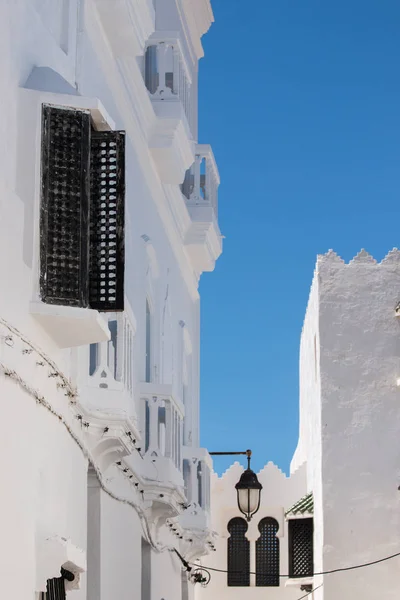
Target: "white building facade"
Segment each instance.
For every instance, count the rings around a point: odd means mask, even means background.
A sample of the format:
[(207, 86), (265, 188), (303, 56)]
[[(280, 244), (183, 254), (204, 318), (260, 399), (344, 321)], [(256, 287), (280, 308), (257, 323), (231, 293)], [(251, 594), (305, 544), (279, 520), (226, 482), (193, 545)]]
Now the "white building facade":
[(210, 146), (198, 144), (197, 121), (198, 60), (203, 56), (201, 38), (214, 20), (209, 0), (17, 0), (0, 5), (2, 108), (1, 233), (0, 355), (2, 490), (0, 499), (2, 596), (16, 600), (58, 600), (66, 596), (80, 600), (168, 600), (193, 597), (193, 588), (174, 549), (191, 561), (208, 552), (214, 540), (209, 511), (210, 457), (199, 441), (199, 278), (203, 271), (211, 271), (223, 248), (218, 223), (218, 169)]
[(399, 391), (400, 379), (400, 252), (395, 248), (379, 263), (364, 250), (347, 264), (332, 251), (318, 258), (302, 332), (300, 350), (300, 429), (298, 445), (291, 464), (290, 477), (286, 476), (270, 463), (257, 475), (263, 486), (261, 507), (248, 525), (237, 508), (235, 486), (243, 469), (236, 463), (220, 478), (214, 475), (212, 481), (213, 526), (219, 534), (215, 553), (202, 559), (203, 567), (211, 567), (211, 582), (201, 592), (201, 597), (223, 599), (246, 598), (297, 599), (307, 597), (318, 600), (396, 598), (399, 592), (398, 571), (400, 547), (400, 453), (399, 449), (400, 425)]
[[(398, 438), (400, 433), (399, 392), (399, 318), (400, 252), (395, 248), (379, 263), (364, 250), (347, 264), (332, 251), (318, 258), (302, 334), (300, 356), (300, 432), (298, 446), (292, 461), (292, 472), (306, 464), (308, 490), (314, 493), (314, 571), (318, 573), (359, 565), (379, 560), (399, 552), (400, 517), (399, 458)], [(314, 597), (318, 600), (361, 597), (367, 600), (381, 596), (392, 599), (398, 596), (398, 557), (372, 566), (314, 577)]]
[[(200, 599), (215, 598), (223, 600), (238, 600), (244, 597), (254, 598), (260, 600), (266, 597), (276, 600), (296, 600), (302, 593), (299, 588), (309, 589), (312, 579), (306, 571), (300, 579), (293, 570), (293, 555), (290, 551), (293, 536), (292, 523), (308, 523), (313, 520), (312, 498), (307, 497), (306, 467), (302, 466), (288, 478), (275, 464), (269, 462), (256, 476), (263, 487), (260, 508), (248, 523), (239, 510), (235, 486), (244, 470), (237, 461), (220, 477), (213, 473), (211, 486), (212, 514), (212, 525), (217, 535), (213, 553), (200, 561), (211, 575), (208, 585), (198, 589), (197, 594)], [(293, 577), (286, 578), (282, 575), (293, 572)]]

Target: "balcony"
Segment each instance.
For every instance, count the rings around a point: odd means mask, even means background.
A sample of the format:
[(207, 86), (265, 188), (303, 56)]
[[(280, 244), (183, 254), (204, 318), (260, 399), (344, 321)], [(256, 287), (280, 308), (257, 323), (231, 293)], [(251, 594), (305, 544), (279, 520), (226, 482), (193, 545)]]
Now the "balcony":
[(178, 184), (182, 182), (185, 172), (194, 161), (194, 144), (192, 135), (194, 119), (194, 112), (191, 75), (177, 33), (171, 32), (156, 32), (151, 37), (147, 44), (145, 55), (144, 74), (145, 84), (150, 96), (156, 117), (154, 128), (150, 135), (149, 144), (161, 179), (164, 183)]
[(212, 460), (208, 452), (203, 448), (195, 448), (183, 446), (183, 472), (187, 502), (189, 506), (179, 518), (179, 522), (183, 528), (190, 530), (195, 530), (208, 531), (210, 524), (210, 477), (212, 470)]
[[(143, 457), (146, 471), (145, 477), (157, 481), (159, 484), (178, 488), (182, 503), (184, 501), (182, 468), (183, 460), (182, 454), (184, 407), (172, 394), (172, 386), (152, 383), (142, 383), (140, 391), (141, 413), (141, 432), (142, 442), (141, 453)], [(147, 469), (148, 464), (152, 465)]]
[(222, 239), (218, 224), (218, 189), (220, 182), (218, 170), (211, 146), (207, 145), (197, 145), (194, 163), (186, 173), (181, 189), (191, 218), (191, 226), (187, 233), (185, 243), (195, 269), (199, 274), (204, 271), (212, 271), (215, 266), (215, 262), (222, 252)]
[(140, 440), (140, 435), (135, 402), (135, 387), (133, 361), (133, 350), (136, 325), (133, 315), (126, 304), (126, 310), (122, 313), (108, 313), (108, 325), (109, 341), (91, 344), (89, 348), (80, 348), (78, 353), (79, 375), (79, 409), (84, 421), (92, 423), (91, 431), (104, 431), (91, 450), (102, 462), (103, 469), (114, 461), (132, 453), (135, 442)]

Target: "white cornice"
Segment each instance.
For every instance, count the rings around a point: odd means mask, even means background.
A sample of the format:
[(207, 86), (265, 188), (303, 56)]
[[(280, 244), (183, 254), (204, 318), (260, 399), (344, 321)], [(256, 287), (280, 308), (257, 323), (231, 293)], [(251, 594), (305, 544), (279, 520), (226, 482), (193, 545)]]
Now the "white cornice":
[(182, 21), (186, 26), (192, 46), (198, 59), (204, 56), (204, 53), (201, 41), (201, 37), (207, 32), (214, 20), (210, 0), (178, 0), (178, 8), (181, 14)]

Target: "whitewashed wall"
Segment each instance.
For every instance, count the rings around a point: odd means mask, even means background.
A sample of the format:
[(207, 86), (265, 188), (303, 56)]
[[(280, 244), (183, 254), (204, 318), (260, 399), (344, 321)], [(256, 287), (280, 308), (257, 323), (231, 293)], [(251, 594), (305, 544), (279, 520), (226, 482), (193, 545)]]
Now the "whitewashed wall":
[[(93, 444), (92, 424), (86, 431), (51, 372), (55, 369), (36, 352), (42, 351), (73, 384), (79, 384), (83, 404), (100, 398), (87, 393), (89, 346), (62, 349), (34, 312), (33, 302), (37, 311), (40, 179), (40, 103), (46, 101), (76, 106), (99, 106), (111, 124), (127, 132), (126, 163), (126, 295), (135, 328), (133, 356), (134, 389), (127, 412), (139, 419), (139, 387), (144, 378), (146, 296), (152, 306), (152, 374), (154, 383), (171, 385), (174, 395), (182, 399), (182, 354), (190, 355), (190, 376), (188, 397), (187, 444), (198, 447), (199, 379), (199, 309), (198, 282), (201, 270), (193, 264), (184, 243), (192, 222), (178, 185), (163, 182), (149, 144), (158, 121), (142, 78), (144, 46), (157, 25), (153, 1), (116, 2), (110, 15), (108, 3), (101, 0), (20, 0), (0, 3), (0, 78), (2, 82), (0, 135), (3, 141), (0, 150), (0, 275), (2, 283), (0, 297), (0, 319), (19, 330), (10, 336), (6, 324), (0, 331), (0, 361), (5, 370), (12, 369), (14, 375), (0, 373), (1, 418), (0, 433), (2, 488), (0, 507), (2, 596), (16, 600), (34, 599), (35, 593), (45, 589), (46, 579), (58, 576), (61, 563), (82, 571), (80, 589), (67, 592), (78, 600), (122, 600), (141, 597), (141, 546), (143, 521), (131, 505), (112, 498), (97, 487), (95, 478), (88, 478), (88, 457)], [(151, 600), (174, 600), (181, 595), (181, 571), (178, 560), (167, 551), (160, 553), (151, 550)], [(204, 0), (192, 10), (188, 5), (173, 26), (180, 36), (185, 31), (184, 52), (190, 55), (196, 81), (201, 47), (200, 36), (207, 28), (202, 24), (195, 35), (199, 7), (205, 6), (209, 26), (212, 15), (208, 0)], [(119, 497), (148, 510), (139, 493), (114, 466), (103, 473), (105, 484)], [(196, 128), (188, 141), (177, 137), (177, 156), (182, 142), (182, 166), (197, 138)], [(85, 574), (87, 563), (93, 567), (91, 574), (93, 588), (89, 593)], [(161, 534), (166, 546), (177, 544), (176, 539), (166, 531)], [(113, 395), (101, 402), (112, 410)], [(124, 19), (123, 11), (129, 4), (129, 18)], [(25, 355), (24, 349), (34, 347), (34, 352)], [(46, 402), (38, 402), (35, 389)], [(143, 474), (154, 478), (154, 472)]]
[[(308, 487), (313, 487), (315, 510), (315, 540), (316, 570), (329, 570), (373, 561), (398, 552), (400, 527), (399, 462), (400, 456), (398, 442), (400, 431), (399, 394), (399, 319), (394, 310), (399, 300), (400, 278), (400, 253), (394, 249), (379, 264), (363, 250), (348, 265), (332, 251), (318, 258), (314, 282), (302, 337), (301, 368), (300, 440), (292, 465), (307, 461)], [(315, 585), (323, 584), (314, 597), (327, 599), (361, 597), (367, 600), (381, 596), (394, 599), (398, 594), (398, 561), (394, 560), (367, 568), (315, 578)], [(317, 340), (316, 351), (317, 362), (315, 374), (315, 352), (312, 341), (314, 334)]]
[[(288, 478), (274, 463), (270, 462), (256, 475), (263, 486), (260, 509), (254, 516), (249, 524), (246, 536), (250, 543), (250, 571), (255, 573), (255, 543), (260, 535), (258, 525), (263, 518), (272, 517), (277, 520), (279, 527), (277, 536), (280, 543), (280, 574), (288, 574), (288, 528), (285, 512), (296, 502), (306, 494), (306, 471), (304, 465)], [(242, 466), (236, 462), (220, 477), (213, 473), (211, 493), (212, 509), (212, 527), (218, 534), (215, 544), (216, 550), (202, 560), (202, 565), (227, 571), (227, 546), (229, 534), (227, 526), (232, 518), (242, 516), (238, 509), (235, 485), (239, 480), (243, 470)], [(254, 598), (260, 599), (267, 597), (276, 600), (295, 600), (299, 595), (299, 588), (286, 586), (287, 578), (281, 578), (279, 587), (255, 587), (255, 576), (251, 575), (249, 587), (227, 587), (227, 573), (211, 572), (211, 581), (206, 588), (196, 587), (196, 597), (204, 600), (217, 598), (221, 600), (229, 599)]]

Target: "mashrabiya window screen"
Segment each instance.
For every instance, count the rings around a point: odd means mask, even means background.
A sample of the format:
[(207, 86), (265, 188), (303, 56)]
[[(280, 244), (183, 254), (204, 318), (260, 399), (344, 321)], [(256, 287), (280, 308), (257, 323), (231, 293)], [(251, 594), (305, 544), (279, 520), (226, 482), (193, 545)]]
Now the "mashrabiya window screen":
[(230, 536), (227, 541), (228, 549), (228, 567), (227, 582), (228, 586), (250, 586), (250, 545), (249, 541), (245, 536), (248, 526), (246, 522), (243, 518), (237, 517), (230, 520), (227, 526)]
[(61, 567), (61, 577), (47, 580), (46, 591), (41, 593), (41, 600), (66, 600), (65, 580), (70, 581), (74, 581), (74, 574), (67, 570)]
[(258, 527), (260, 532), (260, 536), (256, 542), (256, 586), (279, 586), (280, 582), (280, 542), (277, 534), (279, 527), (278, 523), (273, 517), (266, 517), (259, 522)]
[(106, 311), (123, 311), (124, 291), (124, 207), (125, 185), (125, 133), (120, 131), (97, 132), (93, 130), (89, 111), (43, 105), (42, 118), (42, 176), (40, 226), (40, 291), (42, 300), (46, 303), (96, 309)]
[(313, 561), (313, 518), (305, 518), (301, 519), (289, 519), (289, 577), (303, 577), (312, 576), (314, 568)]

